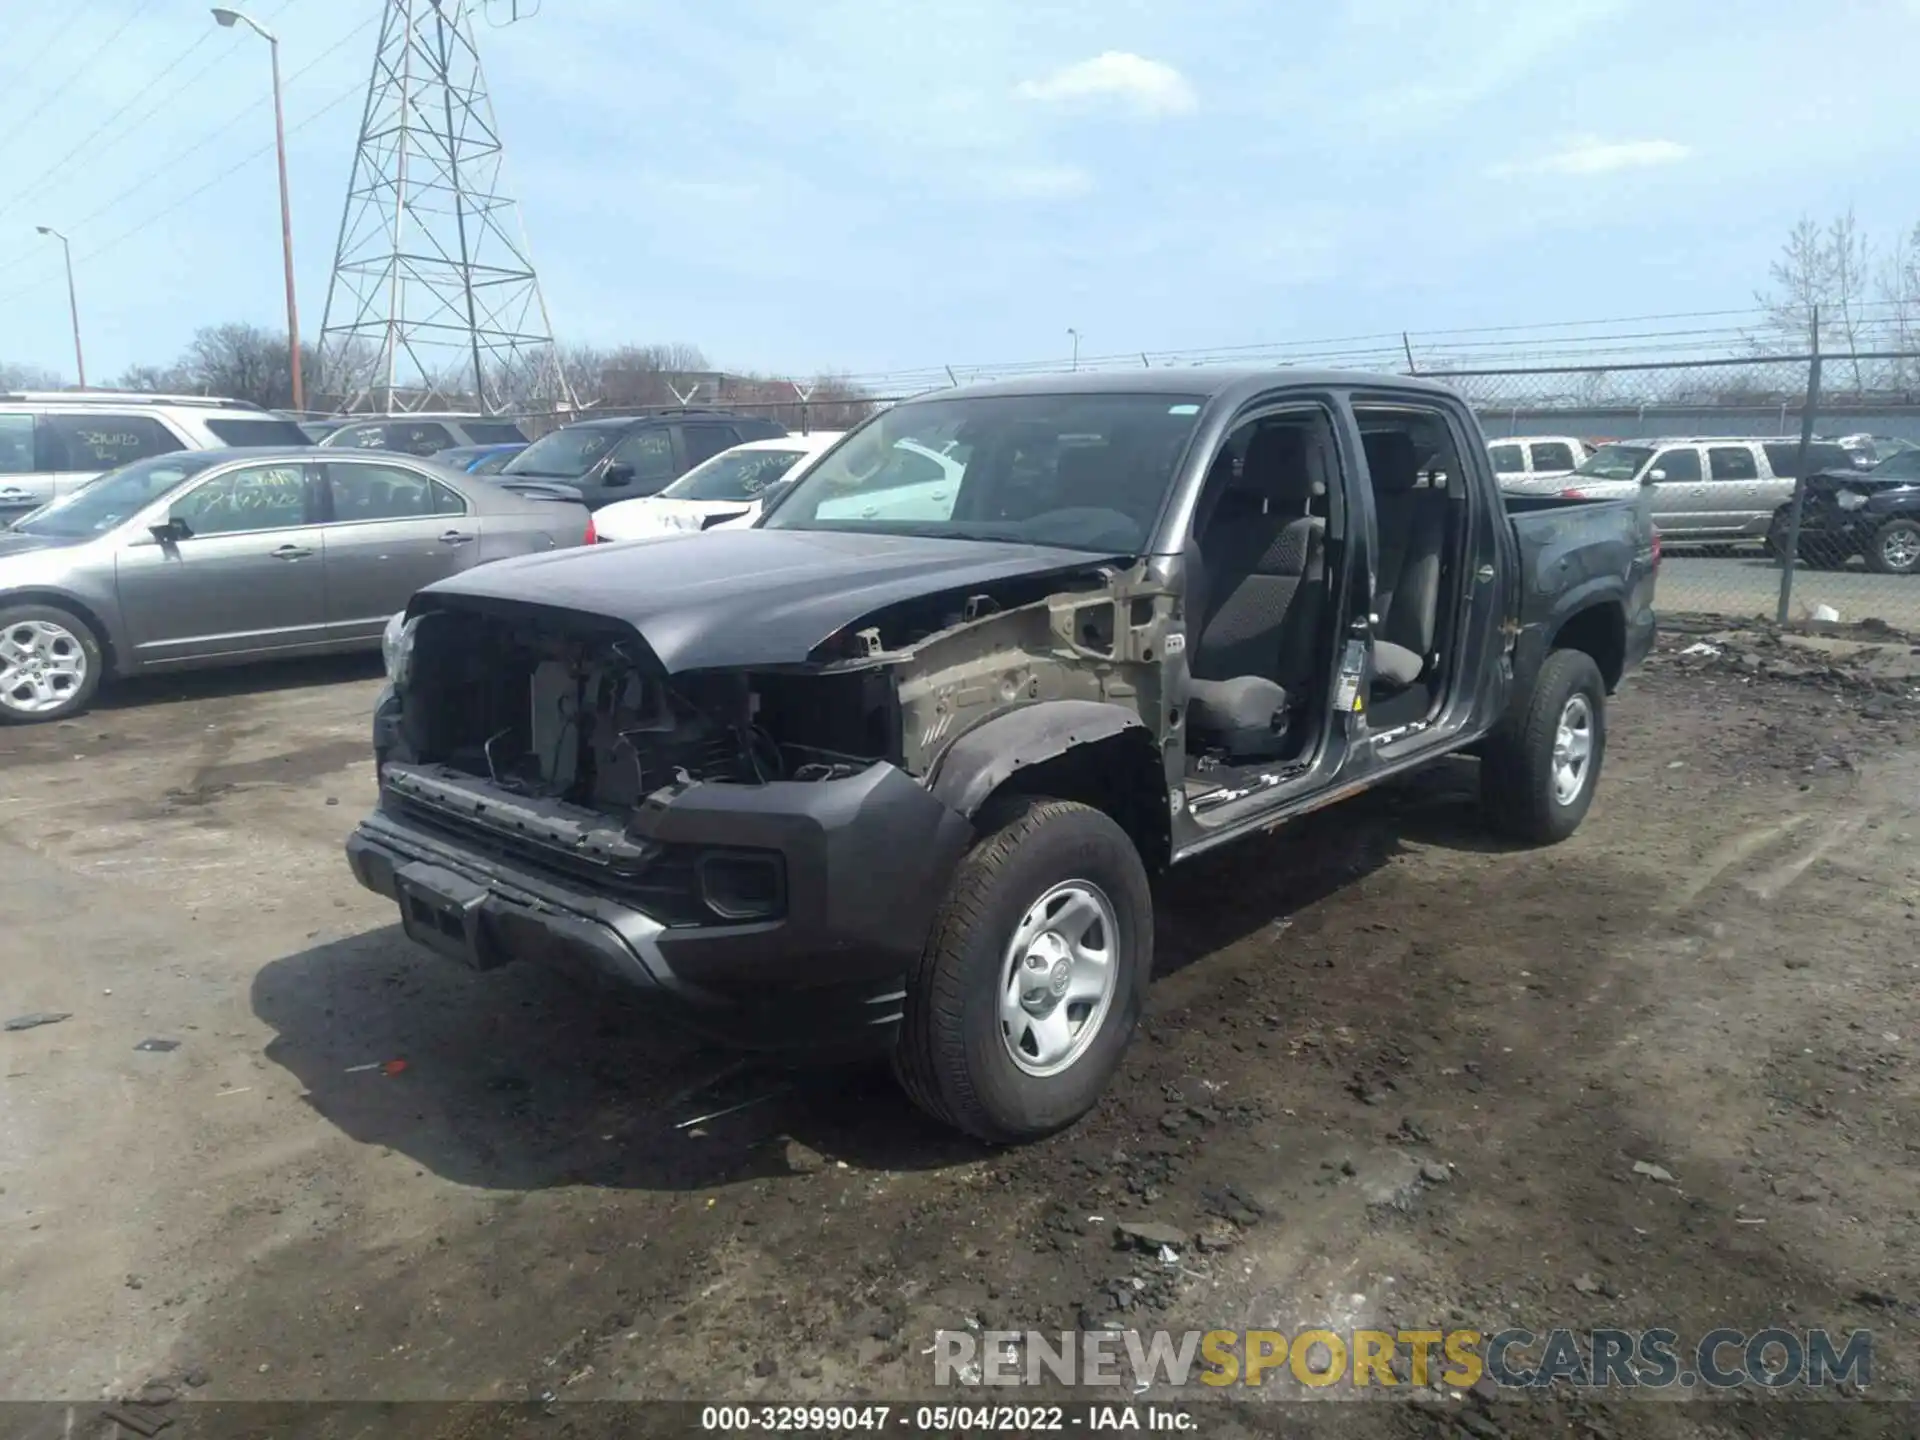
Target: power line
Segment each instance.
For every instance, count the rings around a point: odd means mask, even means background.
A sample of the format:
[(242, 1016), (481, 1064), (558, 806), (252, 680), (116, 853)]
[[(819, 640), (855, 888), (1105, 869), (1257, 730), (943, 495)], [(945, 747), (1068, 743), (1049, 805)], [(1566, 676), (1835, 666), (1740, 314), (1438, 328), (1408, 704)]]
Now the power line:
[(29, 125), (109, 51), (114, 43), (145, 11), (151, 8), (156, 0), (141, 0), (107, 39), (94, 49), (80, 67), (59, 84), (34, 108), (10, 130), (0, 137), (0, 149), (11, 143)]
[[(251, 102), (192, 145), (148, 169), (142, 177), (81, 218), (70, 222), (70, 228), (78, 230), (119, 206), (122, 202), (163, 178), (167, 178), (171, 170), (237, 126), (263, 106), (271, 103), (270, 95)], [(347, 32), (287, 79), (286, 84), (289, 88), (375, 22), (369, 17)], [(1, 274), (33, 259), (35, 252), (23, 252), (16, 260), (0, 266)]]
[[(201, 30), (193, 43), (152, 78), (125, 103), (57, 162), (27, 186), (15, 192), (10, 200), (0, 206), (1, 215), (22, 199), (38, 190), (48, 178), (57, 173), (134, 106), (149, 98), (155, 102), (123, 128), (129, 131), (135, 130), (173, 103), (176, 98), (243, 44), (241, 37), (235, 36), (226, 47), (185, 78), (171, 91), (154, 98), (151, 89), (181, 63), (214, 37), (215, 32), (210, 27)], [(272, 20), (288, 7), (292, 0), (280, 0), (266, 14), (265, 19)]]
[[(76, 257), (79, 262), (90, 261), (123, 244), (161, 221), (224, 180), (275, 150), (275, 144), (270, 142), (248, 153), (228, 167), (126, 230)], [(352, 88), (341, 93), (322, 107), (287, 127), (287, 135), (295, 134), (339, 107), (347, 101), (364, 95), (364, 88), (357, 83)], [(31, 293), (40, 287), (36, 284), (28, 285), (0, 297), (0, 304), (5, 304)]]
[[(83, 152), (100, 135), (131, 109), (151, 96), (149, 88), (135, 91), (129, 99), (30, 183), (12, 192), (11, 198), (0, 204), (0, 215), (4, 215), (24, 199), (37, 193), (48, 179), (62, 171), (66, 165)], [(155, 85), (213, 38), (213, 31), (208, 29), (200, 32), (191, 44), (145, 84), (149, 87)]]
[(76, 4), (67, 13), (64, 24), (57, 24), (45, 41), (19, 68), (6, 77), (5, 85), (0, 88), (11, 88), (15, 79), (31, 75), (38, 64), (77, 21), (92, 0), (77, 0)]

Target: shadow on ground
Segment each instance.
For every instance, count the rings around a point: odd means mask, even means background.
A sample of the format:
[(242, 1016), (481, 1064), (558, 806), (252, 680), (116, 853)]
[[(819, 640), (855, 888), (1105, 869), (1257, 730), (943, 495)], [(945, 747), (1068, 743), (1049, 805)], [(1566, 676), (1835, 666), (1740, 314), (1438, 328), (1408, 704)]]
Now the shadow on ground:
[[(929, 1121), (905, 1101), (881, 1063), (800, 1070), (714, 1048), (666, 1025), (637, 997), (588, 990), (522, 965), (477, 976), (418, 950), (396, 925), (314, 947), (268, 964), (253, 981), (252, 1007), (277, 1033), (266, 1054), (300, 1079), (307, 1104), (360, 1143), (392, 1147), (459, 1184), (518, 1190), (568, 1185), (684, 1190), (794, 1172), (793, 1139), (828, 1162), (892, 1171), (938, 1168), (977, 1160), (987, 1151)], [(1158, 973), (1168, 975), (1286, 918), (1376, 870), (1399, 852), (1401, 838), (1471, 849), (1485, 844), (1458, 773), (1444, 768), (1411, 787), (1394, 787), (1168, 876), (1158, 899)]]

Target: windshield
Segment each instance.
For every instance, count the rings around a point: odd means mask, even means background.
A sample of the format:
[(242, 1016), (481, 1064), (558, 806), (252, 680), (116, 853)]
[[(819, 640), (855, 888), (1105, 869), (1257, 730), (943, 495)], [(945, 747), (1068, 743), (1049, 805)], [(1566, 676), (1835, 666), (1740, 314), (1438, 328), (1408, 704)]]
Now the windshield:
[(16, 532), (63, 538), (87, 538), (107, 533), (212, 464), (214, 460), (202, 455), (176, 453), (141, 461), (103, 475), (13, 525)]
[(1605, 480), (1633, 480), (1653, 454), (1649, 447), (1623, 445), (1605, 445), (1572, 471), (1576, 475)]
[(581, 476), (603, 457), (619, 437), (618, 427), (579, 425), (557, 430), (535, 441), (509, 461), (502, 473), (570, 478)]
[(736, 449), (718, 455), (698, 466), (660, 492), (662, 498), (695, 501), (750, 501), (758, 497), (767, 485), (780, 478), (802, 457), (803, 452), (789, 449), (745, 450)]
[(883, 413), (812, 466), (763, 523), (773, 529), (865, 531), (975, 540), (1009, 540), (1110, 554), (1135, 554), (1144, 551), (1202, 407), (1200, 398), (1175, 394), (1092, 394), (960, 397), (913, 402)]
[(1920, 449), (1908, 449), (1896, 452), (1875, 465), (1868, 473), (1879, 479), (1901, 479), (1920, 478)]

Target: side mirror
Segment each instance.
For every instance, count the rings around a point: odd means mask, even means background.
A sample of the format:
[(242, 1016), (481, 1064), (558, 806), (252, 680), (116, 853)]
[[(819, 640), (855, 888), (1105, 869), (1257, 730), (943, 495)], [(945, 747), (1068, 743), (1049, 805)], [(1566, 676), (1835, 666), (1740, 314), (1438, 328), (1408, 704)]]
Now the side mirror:
[(1667, 477), (1667, 472), (1663, 469), (1653, 469), (1644, 475), (1642, 483), (1649, 484), (1664, 481)]
[(627, 485), (635, 479), (635, 471), (632, 465), (625, 462), (613, 461), (608, 464), (603, 473), (604, 483), (611, 486)]
[(772, 482), (763, 489), (758, 497), (763, 515), (776, 505), (793, 486), (797, 481), (787, 478), (782, 478)]
[(180, 518), (171, 518), (167, 520), (149, 527), (149, 531), (158, 542), (164, 545), (174, 544), (181, 540), (191, 537), (193, 533), (187, 522)]

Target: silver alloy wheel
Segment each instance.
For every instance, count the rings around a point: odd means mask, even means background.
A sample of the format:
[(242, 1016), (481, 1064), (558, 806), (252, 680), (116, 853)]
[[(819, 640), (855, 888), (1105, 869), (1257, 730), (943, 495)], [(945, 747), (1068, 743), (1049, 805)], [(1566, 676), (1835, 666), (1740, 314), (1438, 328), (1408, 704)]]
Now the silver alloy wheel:
[(81, 689), (87, 675), (87, 652), (78, 635), (54, 621), (36, 619), (19, 621), (0, 631), (0, 706), (19, 714), (42, 714), (59, 708)]
[(1554, 798), (1562, 806), (1571, 805), (1579, 796), (1587, 781), (1592, 754), (1594, 730), (1592, 705), (1585, 694), (1575, 694), (1567, 700), (1558, 721), (1552, 756)]
[(1909, 529), (1897, 528), (1890, 531), (1881, 539), (1881, 557), (1890, 570), (1904, 571), (1912, 569), (1920, 559), (1920, 535)]
[(1052, 887), (1029, 909), (1005, 950), (999, 1012), (1003, 1042), (1013, 1062), (1028, 1075), (1043, 1078), (1060, 1074), (1080, 1059), (1099, 1032), (1116, 991), (1120, 959), (1120, 926), (1112, 902), (1097, 885), (1076, 878)]

